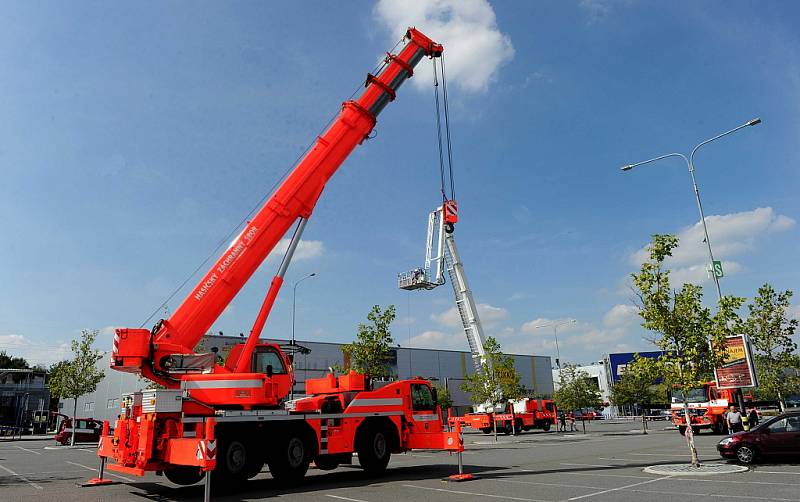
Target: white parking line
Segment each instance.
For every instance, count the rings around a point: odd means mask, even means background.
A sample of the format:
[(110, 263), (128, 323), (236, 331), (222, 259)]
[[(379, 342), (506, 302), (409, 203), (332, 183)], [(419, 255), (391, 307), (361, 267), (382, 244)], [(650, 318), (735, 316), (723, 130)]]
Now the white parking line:
[(404, 487), (421, 489), (425, 490), (449, 493), (461, 495), (468, 495), (491, 498), (522, 501), (525, 502), (552, 502), (543, 500), (500, 495), (461, 491), (451, 490), (439, 488), (435, 488), (416, 485), (411, 485), (403, 484)]
[(751, 473), (752, 471), (753, 473), (766, 474), (776, 474), (793, 475), (795, 476), (800, 475), (800, 472), (782, 471), (766, 471), (762, 470), (755, 468), (757, 469), (752, 469)]
[(2, 469), (12, 475), (18, 478), (27, 483), (31, 486), (36, 489), (40, 490), (44, 489), (39, 485), (35, 483), (34, 483), (25, 477), (19, 474), (4, 466), (0, 465), (0, 469)]
[(329, 494), (325, 494), (326, 497), (328, 497), (351, 502), (367, 502), (359, 499), (348, 498), (346, 497)]
[(600, 464), (596, 464), (574, 463), (560, 463), (560, 465), (567, 466), (580, 466), (593, 467), (610, 468), (615, 466), (610, 465)]
[(36, 451), (32, 450), (19, 446), (16, 446), (15, 444), (15, 448), (32, 453), (37, 455), (41, 455), (41, 453)]
[(520, 484), (543, 486), (550, 486), (570, 488), (595, 489), (593, 490), (602, 489), (602, 487), (585, 485), (564, 484), (556, 483), (537, 482), (527, 481), (514, 480), (510, 479), (493, 479), (493, 481)]
[[(66, 461), (66, 463), (80, 467), (81, 467), (87, 470), (98, 472), (98, 469), (97, 469), (77, 463), (69, 461)], [(135, 480), (122, 476), (112, 473), (106, 471), (105, 474), (111, 476), (130, 482), (134, 482)]]
[[(754, 485), (766, 485), (789, 486), (796, 486), (796, 483), (789, 483), (762, 481), (741, 481), (726, 479), (709, 479), (693, 477), (682, 477), (678, 474), (670, 476), (682, 482), (687, 481), (705, 483), (735, 484)], [(572, 475), (594, 476), (605, 477), (616, 477), (640, 479), (653, 479), (646, 476), (636, 475), (629, 475), (613, 474), (599, 473), (571, 472)], [(752, 471), (756, 473), (761, 471)]]
[(604, 490), (585, 495), (573, 497), (565, 500), (572, 501), (592, 497), (603, 494), (608, 493), (629, 489), (634, 487), (659, 481), (672, 478), (672, 476), (665, 476), (659, 478), (651, 479), (641, 482), (628, 485), (621, 487), (609, 489)]
[[(762, 500), (781, 502), (793, 502), (797, 499), (775, 498), (771, 497), (747, 496), (711, 493), (702, 493), (680, 492), (680, 495), (685, 496), (690, 496), (713, 497), (731, 499)], [(674, 495), (677, 493), (673, 491), (643, 490), (631, 489), (626, 491), (641, 493)]]

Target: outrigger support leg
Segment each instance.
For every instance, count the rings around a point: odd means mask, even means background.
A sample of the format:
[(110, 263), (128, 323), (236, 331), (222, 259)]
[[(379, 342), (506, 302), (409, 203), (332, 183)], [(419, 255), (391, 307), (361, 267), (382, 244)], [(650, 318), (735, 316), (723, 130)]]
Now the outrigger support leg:
[(205, 476), (204, 489), (204, 502), (210, 502), (211, 496), (211, 483), (212, 471), (207, 471)]
[(106, 461), (106, 457), (100, 457), (101, 461), (99, 471), (99, 476), (95, 478), (90, 479), (84, 483), (80, 483), (79, 486), (84, 487), (89, 487), (94, 486), (115, 484), (116, 482), (104, 477), (104, 473)]

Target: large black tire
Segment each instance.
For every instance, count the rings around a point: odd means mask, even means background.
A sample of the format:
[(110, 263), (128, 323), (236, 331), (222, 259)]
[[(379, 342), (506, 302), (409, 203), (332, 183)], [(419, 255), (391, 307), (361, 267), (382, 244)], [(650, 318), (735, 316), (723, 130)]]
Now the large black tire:
[(264, 463), (263, 458), (255, 446), (253, 442), (247, 442), (242, 439), (232, 437), (218, 439), (218, 450), (216, 467), (213, 471), (216, 479), (235, 482), (241, 482), (256, 476), (262, 470)]
[(487, 434), (487, 435), (492, 433), (493, 429), (491, 428), (482, 428), (481, 431), (483, 434)]
[(514, 422), (513, 433), (515, 435), (520, 435), (523, 429), (523, 425), (521, 420), (518, 420)]
[(692, 429), (693, 435), (699, 435), (701, 430), (700, 427), (694, 426), (692, 426)]
[(721, 421), (717, 421), (713, 424), (712, 429), (713, 433), (718, 434), (724, 434), (725, 431)]
[(505, 422), (505, 423), (502, 429), (503, 434), (508, 435), (512, 434), (513, 430), (513, 426), (511, 422)]
[(356, 449), (358, 456), (358, 460), (360, 465), (368, 475), (373, 476), (381, 475), (385, 470), (389, 462), (391, 456), (392, 438), (390, 432), (384, 424), (377, 423), (375, 424), (364, 424), (359, 432), (357, 440)]
[(678, 426), (678, 430), (681, 435), (685, 435), (686, 433), (686, 426)]
[(324, 471), (334, 470), (340, 465), (339, 458), (333, 455), (319, 455), (313, 460), (317, 468)]
[(269, 452), (267, 462), (272, 477), (280, 483), (293, 484), (302, 480), (306, 473), (313, 456), (313, 452), (306, 436), (301, 430), (290, 429), (279, 433), (276, 438), (276, 442)]
[(749, 445), (745, 444), (740, 446), (736, 449), (736, 455), (738, 462), (747, 465), (752, 464), (756, 458), (756, 452), (754, 448)]
[(551, 427), (551, 423), (549, 422), (544, 422), (542, 425), (542, 430), (546, 432), (550, 430)]
[(164, 471), (164, 476), (171, 482), (178, 485), (185, 486), (193, 485), (203, 479), (205, 474), (199, 467), (180, 466), (175, 468), (169, 469)]

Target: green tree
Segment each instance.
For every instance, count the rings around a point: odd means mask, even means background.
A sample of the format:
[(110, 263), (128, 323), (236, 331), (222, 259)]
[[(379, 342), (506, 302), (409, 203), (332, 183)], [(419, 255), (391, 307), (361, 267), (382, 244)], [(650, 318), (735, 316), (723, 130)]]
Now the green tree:
[(611, 389), (611, 400), (616, 405), (626, 405), (633, 406), (638, 405), (642, 407), (642, 433), (647, 435), (647, 428), (644, 409), (661, 400), (658, 391), (659, 385), (655, 384), (658, 377), (653, 366), (646, 363), (636, 354), (633, 361), (628, 365), (625, 371), (621, 376), (619, 381), (614, 384)]
[(489, 337), (484, 346), (486, 357), (481, 363), (476, 373), (465, 375), (465, 380), (461, 385), (462, 390), (470, 394), (472, 398), (472, 402), (476, 404), (490, 404), (494, 405), (504, 400), (516, 399), (524, 395), (524, 389), (520, 383), (520, 377), (514, 366), (513, 358), (502, 353), (500, 344), (493, 337)]
[(92, 346), (99, 332), (98, 330), (86, 330), (81, 331), (81, 339), (72, 341), (71, 346), (73, 359), (54, 364), (48, 382), (51, 393), (56, 397), (74, 399), (72, 416), (73, 430), (71, 444), (74, 444), (77, 409), (77, 401), (79, 397), (95, 391), (99, 382), (103, 379), (104, 375), (103, 371), (97, 369), (96, 364), (102, 357), (102, 352), (95, 350)]
[(453, 402), (448, 388), (444, 385), (435, 384), (434, 388), (436, 391), (436, 396), (437, 404), (441, 409), (443, 413), (443, 416), (447, 417), (448, 411), (452, 406)]
[(641, 304), (639, 315), (643, 318), (642, 326), (658, 334), (653, 341), (666, 354), (657, 360), (649, 359), (642, 361), (643, 365), (672, 384), (684, 396), (683, 405), (686, 420), (685, 433), (693, 464), (696, 468), (700, 465), (694, 442), (686, 396), (691, 389), (701, 386), (712, 378), (714, 368), (721, 366), (725, 356), (725, 338), (740, 331), (742, 322), (736, 312), (744, 302), (744, 298), (725, 296), (719, 301), (717, 312), (712, 316), (711, 311), (702, 305), (702, 290), (698, 285), (684, 284), (678, 292), (671, 289), (669, 278), (669, 270), (664, 268), (664, 262), (678, 245), (678, 238), (672, 235), (655, 234), (648, 248), (649, 259), (642, 264), (640, 271), (632, 276)]
[(749, 315), (744, 325), (745, 331), (749, 336), (753, 348), (759, 383), (759, 392), (764, 398), (778, 400), (782, 411), (786, 409), (785, 397), (800, 388), (800, 378), (786, 374), (785, 370), (798, 367), (798, 358), (795, 352), (798, 346), (792, 339), (798, 325), (798, 320), (788, 318), (788, 312), (793, 291), (776, 292), (770, 284), (766, 283), (758, 289), (758, 295), (748, 307)]
[(369, 324), (358, 324), (357, 340), (341, 347), (345, 358), (345, 370), (353, 370), (364, 374), (374, 379), (388, 378), (391, 374), (389, 362), (391, 347), (394, 341), (391, 335), (390, 326), (396, 316), (396, 310), (394, 305), (390, 305), (383, 311), (379, 305), (374, 305), (367, 316)]
[[(592, 378), (586, 372), (579, 370), (577, 366), (573, 364), (568, 364), (559, 371), (559, 388), (553, 393), (553, 398), (559, 408), (566, 412), (570, 410), (584, 408), (595, 408), (600, 402), (600, 393), (596, 385), (592, 382)], [(585, 421), (582, 421), (584, 433), (586, 432), (586, 428)]]
[(0, 351), (0, 369), (26, 369), (30, 368), (29, 364), (26, 359), (7, 354), (6, 351)]

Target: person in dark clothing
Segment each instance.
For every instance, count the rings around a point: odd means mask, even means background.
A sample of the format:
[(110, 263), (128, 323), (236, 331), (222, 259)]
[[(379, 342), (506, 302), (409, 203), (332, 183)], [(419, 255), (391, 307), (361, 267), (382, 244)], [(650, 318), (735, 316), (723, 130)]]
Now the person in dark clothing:
[(758, 425), (759, 421), (758, 415), (755, 408), (753, 408), (755, 407), (751, 408), (748, 414), (748, 424), (750, 429), (752, 429), (756, 426)]

